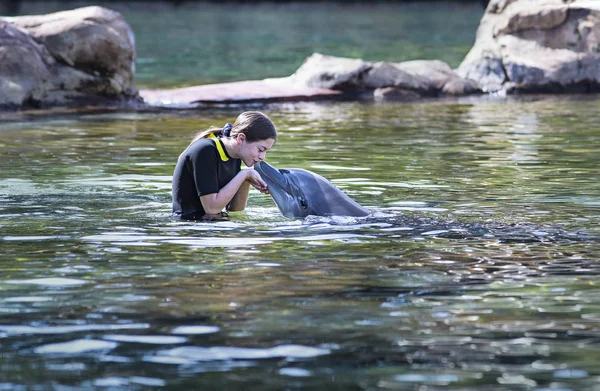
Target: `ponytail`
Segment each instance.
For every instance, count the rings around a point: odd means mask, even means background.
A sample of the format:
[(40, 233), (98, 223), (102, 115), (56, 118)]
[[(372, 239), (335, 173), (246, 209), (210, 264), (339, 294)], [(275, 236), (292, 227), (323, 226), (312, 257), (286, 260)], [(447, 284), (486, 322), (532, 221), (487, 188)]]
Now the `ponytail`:
[(218, 136), (222, 134), (222, 128), (211, 126), (211, 127), (203, 131), (198, 132), (195, 136), (190, 143), (190, 145), (199, 140), (204, 138), (208, 138), (212, 133), (216, 136)]
[(240, 114), (233, 125), (227, 124), (222, 128), (212, 126), (212, 127), (198, 133), (191, 142), (190, 145), (199, 140), (208, 137), (213, 133), (215, 136), (234, 137), (241, 133), (245, 134), (248, 142), (258, 141), (272, 138), (276, 141), (277, 135), (275, 127), (269, 118), (263, 113), (256, 111), (248, 111)]

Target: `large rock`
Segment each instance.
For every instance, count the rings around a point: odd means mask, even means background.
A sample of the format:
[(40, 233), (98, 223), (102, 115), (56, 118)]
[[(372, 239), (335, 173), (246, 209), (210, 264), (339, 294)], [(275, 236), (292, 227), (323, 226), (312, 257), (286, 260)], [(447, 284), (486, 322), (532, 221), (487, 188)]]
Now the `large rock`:
[(0, 105), (22, 106), (34, 101), (40, 101), (45, 95), (50, 85), (49, 81), (52, 77), (52, 72), (55, 62), (44, 47), (35, 42), (30, 35), (0, 20)]
[(354, 89), (360, 86), (362, 76), (371, 68), (370, 64), (360, 59), (353, 59), (330, 56), (314, 53), (304, 61), (300, 68), (291, 76), (292, 80), (297, 83), (312, 88), (321, 88), (339, 90), (345, 90)]
[(137, 99), (137, 91), (134, 84), (135, 62), (135, 44), (132, 30), (119, 13), (100, 7), (95, 6), (45, 15), (0, 18), (0, 106), (27, 107), (48, 107), (61, 105), (108, 104), (130, 102)]
[(353, 94), (372, 96), (376, 99), (407, 100), (412, 100), (422, 97), (446, 95), (462, 95), (480, 92), (479, 87), (472, 81), (461, 78), (447, 64), (440, 61), (412, 61), (400, 63), (382, 62), (369, 62), (358, 59), (341, 58), (314, 53), (304, 61), (301, 66), (290, 78), (293, 82), (313, 88), (331, 89)]
[(537, 92), (584, 92), (600, 90), (600, 1), (584, 0), (537, 0), (533, 2), (529, 0), (491, 0), (478, 28), (475, 44), (456, 72), (463, 77), (475, 80), (486, 90), (491, 91), (503, 89), (510, 91)]

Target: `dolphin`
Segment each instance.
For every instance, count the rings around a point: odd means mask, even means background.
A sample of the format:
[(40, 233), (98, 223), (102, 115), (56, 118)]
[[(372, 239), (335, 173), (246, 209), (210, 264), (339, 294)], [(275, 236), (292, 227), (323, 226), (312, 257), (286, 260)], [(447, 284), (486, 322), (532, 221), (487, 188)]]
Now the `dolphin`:
[(267, 184), (269, 192), (283, 215), (289, 218), (303, 218), (309, 215), (324, 216), (369, 216), (369, 211), (361, 206), (337, 188), (329, 181), (321, 176), (308, 170), (293, 168), (278, 170), (264, 161), (255, 164), (254, 168)]

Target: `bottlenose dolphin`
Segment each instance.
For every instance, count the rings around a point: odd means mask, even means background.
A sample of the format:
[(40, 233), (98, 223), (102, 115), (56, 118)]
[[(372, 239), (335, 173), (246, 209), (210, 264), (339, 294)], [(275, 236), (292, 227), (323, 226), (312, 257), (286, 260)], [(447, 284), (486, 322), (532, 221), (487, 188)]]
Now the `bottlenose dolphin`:
[(337, 188), (328, 180), (319, 175), (307, 170), (294, 168), (279, 170), (263, 161), (254, 165), (254, 169), (256, 169), (268, 186), (269, 192), (283, 215), (289, 218), (302, 218), (309, 215), (324, 216), (367, 216), (370, 212), (361, 206)]

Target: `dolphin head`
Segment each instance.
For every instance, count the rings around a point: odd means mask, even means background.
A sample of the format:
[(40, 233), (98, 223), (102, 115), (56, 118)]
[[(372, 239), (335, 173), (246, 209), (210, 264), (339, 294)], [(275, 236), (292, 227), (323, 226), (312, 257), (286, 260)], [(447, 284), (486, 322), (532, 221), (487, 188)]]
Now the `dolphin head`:
[(268, 186), (269, 192), (283, 215), (290, 218), (302, 218), (309, 215), (324, 216), (365, 216), (370, 213), (338, 189), (333, 184), (323, 177), (308, 170), (291, 168), (287, 169), (277, 169), (263, 161), (254, 165), (254, 166)]

